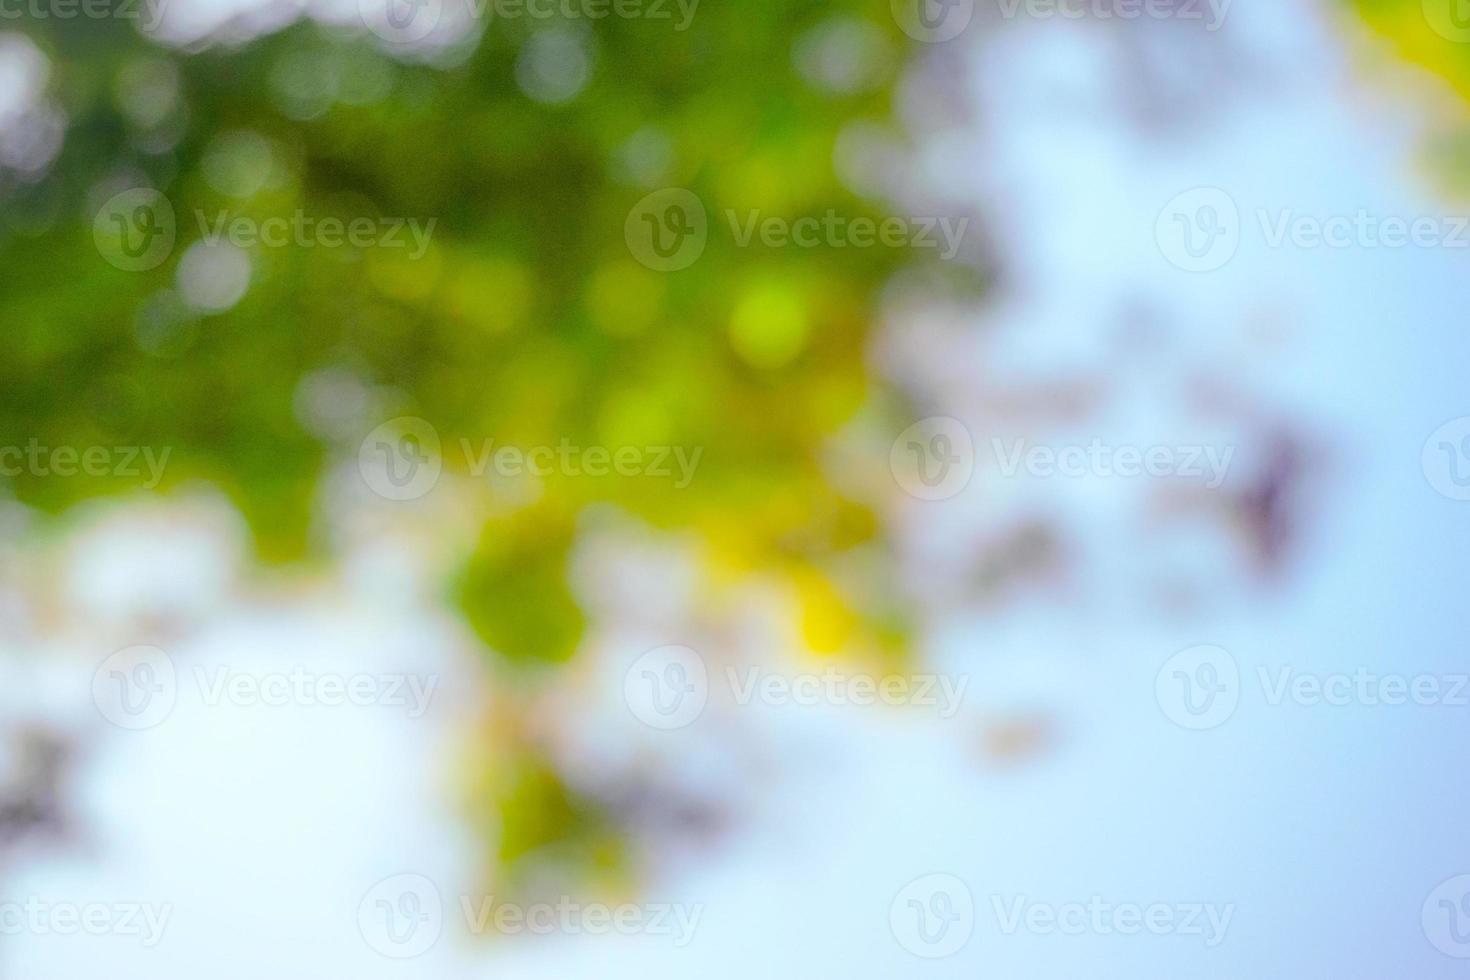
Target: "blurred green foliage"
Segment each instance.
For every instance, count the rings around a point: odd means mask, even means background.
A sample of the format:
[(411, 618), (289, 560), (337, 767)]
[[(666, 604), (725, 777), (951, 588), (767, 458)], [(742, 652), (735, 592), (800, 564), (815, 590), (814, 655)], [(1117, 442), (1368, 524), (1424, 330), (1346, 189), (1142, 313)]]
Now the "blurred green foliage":
[[(703, 449), (695, 482), (552, 475), (537, 503), (496, 511), (485, 527), (455, 530), (478, 543), (451, 588), (457, 604), (505, 671), (565, 662), (576, 652), (585, 623), (566, 581), (578, 517), (592, 504), (612, 504), (651, 525), (695, 534), (724, 575), (763, 573), (788, 582), (801, 601), (804, 635), (814, 650), (899, 649), (903, 636), (895, 598), (855, 595), (833, 568), (856, 546), (882, 537), (868, 505), (839, 493), (823, 472), (823, 444), (875, 398), (865, 361), (876, 292), (906, 257), (889, 248), (737, 248), (728, 233), (712, 232), (703, 258), (683, 272), (655, 273), (634, 261), (622, 236), (628, 209), (657, 186), (687, 186), (705, 201), (714, 230), (724, 211), (884, 217), (838, 183), (833, 161), (839, 133), (856, 120), (889, 126), (891, 85), (904, 48), (884, 0), (770, 0), (739, 4), (706, 2), (684, 33), (661, 21), (609, 18), (578, 29), (594, 60), (590, 82), (572, 101), (552, 106), (530, 99), (517, 82), (517, 60), (538, 22), (497, 20), (456, 64), (430, 66), (394, 60), (365, 35), (304, 22), (242, 45), (173, 52), (139, 37), (127, 21), (37, 21), (23, 27), (52, 61), (49, 93), (69, 121), (62, 153), (39, 181), (5, 178), (0, 297), (5, 357), (0, 358), (0, 444), (171, 446), (166, 488), (202, 478), (224, 489), (248, 519), (263, 559), (296, 560), (322, 552), (312, 520), (321, 478), (333, 461), (351, 460), (365, 431), (396, 413), (424, 417), (444, 436), (519, 445), (679, 445)], [(194, 214), (288, 215), (299, 208), (310, 216), (435, 218), (434, 242), (425, 257), (350, 248), (255, 249), (246, 296), (220, 315), (199, 315), (178, 298), (178, 258), (202, 235)], [(511, 866), (539, 849), (607, 838), (606, 815), (569, 795), (532, 742), (511, 739), (481, 799), (499, 815), (502, 861)], [(167, 262), (150, 272), (122, 272), (100, 258), (90, 219), (109, 194), (135, 185), (161, 189), (179, 214), (179, 241)], [(808, 83), (793, 66), (793, 46), (813, 27), (856, 17), (883, 43), (873, 52), (876, 84), (842, 95)], [(322, 434), (301, 422), (302, 379), (344, 371), (399, 401), (352, 433)], [(125, 480), (20, 476), (9, 488), (19, 500), (54, 514), (95, 495), (138, 489)], [(629, 174), (628, 148), (642, 146), (660, 161), (656, 183)]]

